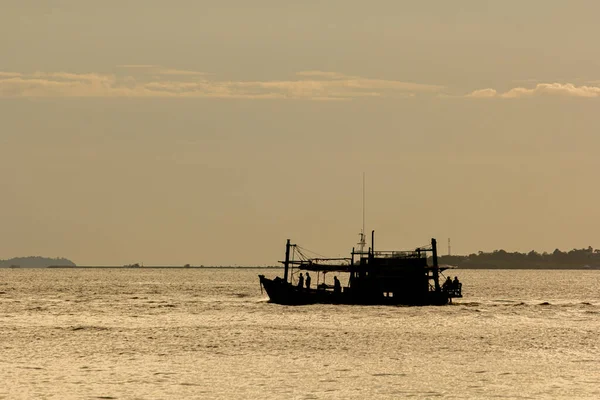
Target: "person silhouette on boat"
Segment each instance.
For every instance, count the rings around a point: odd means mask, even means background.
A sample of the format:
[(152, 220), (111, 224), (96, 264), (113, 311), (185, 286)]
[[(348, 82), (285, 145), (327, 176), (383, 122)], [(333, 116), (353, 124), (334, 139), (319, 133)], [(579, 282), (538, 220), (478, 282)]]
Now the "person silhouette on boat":
[(298, 280), (298, 288), (302, 289), (304, 285), (304, 278), (302, 273), (300, 273)]
[(453, 281), (452, 284), (452, 288), (455, 294), (457, 295), (461, 295), (461, 284), (456, 276), (455, 276)]
[(334, 275), (334, 294), (337, 294), (341, 293), (341, 285), (339, 280), (336, 275), (335, 277)]
[(442, 288), (444, 291), (448, 291), (453, 288), (453, 283), (450, 277), (447, 277), (446, 281), (443, 283)]
[(308, 272), (307, 271), (305, 281), (307, 291), (309, 288), (310, 290), (311, 278)]

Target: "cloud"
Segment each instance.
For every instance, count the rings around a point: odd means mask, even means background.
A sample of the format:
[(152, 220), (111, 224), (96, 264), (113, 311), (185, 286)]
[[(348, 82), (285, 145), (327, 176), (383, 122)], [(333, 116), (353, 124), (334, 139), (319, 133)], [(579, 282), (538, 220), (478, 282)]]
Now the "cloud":
[(544, 94), (553, 95), (560, 95), (578, 97), (600, 97), (600, 87), (590, 86), (575, 86), (574, 84), (566, 83), (567, 84), (554, 83), (550, 84), (544, 83), (539, 84), (533, 89), (515, 88), (504, 94), (506, 98), (538, 95)]
[(153, 97), (279, 99), (300, 99), (326, 101), (337, 100), (348, 100), (364, 97), (409, 97), (418, 92), (437, 92), (444, 90), (442, 86), (347, 75), (336, 72), (316, 71), (299, 71), (293, 79), (285, 80), (240, 80), (236, 81), (211, 79), (210, 75), (199, 71), (174, 69), (151, 65), (120, 65), (114, 74), (57, 72), (37, 72), (28, 74), (9, 72), (0, 72), (0, 97)]
[(314, 70), (311, 70), (307, 71), (303, 71), (296, 73), (297, 76), (306, 77), (320, 78), (339, 79), (347, 78), (349, 76), (337, 72), (325, 71)]
[(156, 72), (162, 75), (173, 75), (178, 76), (176, 75), (187, 76), (202, 76), (207, 75), (207, 73), (199, 71), (187, 70), (176, 69), (164, 68), (159, 68)]
[(336, 72), (312, 70), (299, 72), (295, 75), (302, 77), (307, 77), (312, 78), (321, 82), (328, 80), (330, 85), (341, 87), (345, 87), (357, 89), (387, 89), (404, 91), (425, 92), (435, 92), (443, 90), (445, 86), (398, 81), (394, 80), (376, 79), (347, 75)]
[(467, 97), (480, 98), (492, 98), (496, 97), (508, 99), (541, 96), (555, 96), (578, 97), (591, 98), (600, 97), (600, 87), (596, 86), (579, 86), (569, 83), (539, 83), (533, 88), (515, 87), (501, 94), (495, 90), (490, 88), (477, 90), (468, 94)]
[(120, 64), (122, 65), (117, 65), (117, 68), (134, 69), (141, 69), (151, 68), (155, 68), (159, 67), (157, 65), (149, 64)]
[(0, 71), (0, 79), (2, 78), (6, 78), (19, 77), (23, 75), (21, 73), (9, 72), (4, 72)]
[(158, 65), (146, 64), (125, 64), (119, 65), (116, 68), (130, 70), (135, 70), (137, 74), (142, 73), (165, 75), (176, 75), (191, 76), (195, 76), (208, 75), (204, 72), (191, 70), (186, 70), (170, 68), (165, 68)]
[(467, 95), (467, 97), (482, 98), (489, 98), (496, 97), (498, 93), (495, 89), (488, 88), (486, 89), (482, 89), (474, 91)]
[(291, 79), (279, 80), (219, 80), (213, 75), (199, 71), (169, 68), (155, 65), (118, 65), (114, 73), (99, 73), (49, 72), (41, 71), (30, 73), (0, 71), (0, 97), (122, 97), (209, 98), (252, 99), (297, 99), (321, 101), (346, 101), (359, 98), (402, 98), (413, 97), (419, 94), (433, 94), (439, 97), (465, 97), (483, 99), (499, 98), (510, 99), (544, 96), (554, 96), (595, 98), (600, 97), (600, 86), (593, 83), (581, 87), (571, 83), (539, 83), (533, 87), (515, 87), (504, 92), (491, 88), (479, 89), (465, 95), (448, 93), (445, 86), (386, 79), (370, 78), (345, 74), (338, 72), (313, 70), (297, 72)]

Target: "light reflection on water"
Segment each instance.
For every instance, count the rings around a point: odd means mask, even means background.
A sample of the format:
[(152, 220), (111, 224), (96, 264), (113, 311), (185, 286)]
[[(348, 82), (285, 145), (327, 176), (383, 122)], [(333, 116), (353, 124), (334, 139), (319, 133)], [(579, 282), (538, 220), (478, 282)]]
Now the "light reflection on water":
[(0, 380), (0, 398), (332, 398), (492, 398), (600, 398), (600, 351), (597, 338), (600, 331), (600, 271), (466, 270), (451, 271), (462, 280), (465, 297), (448, 307), (373, 307), (320, 305), (289, 308), (268, 303), (260, 291), (257, 274), (276, 275), (278, 270), (204, 269), (83, 269), (0, 270)]

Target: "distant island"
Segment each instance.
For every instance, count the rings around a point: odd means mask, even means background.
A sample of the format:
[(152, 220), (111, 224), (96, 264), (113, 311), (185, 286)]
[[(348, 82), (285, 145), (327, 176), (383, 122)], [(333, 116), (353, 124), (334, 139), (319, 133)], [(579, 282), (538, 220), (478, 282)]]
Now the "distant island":
[(590, 247), (572, 250), (564, 252), (557, 249), (550, 253), (545, 252), (539, 253), (533, 250), (527, 253), (511, 252), (507, 252), (504, 250), (496, 250), (492, 252), (480, 252), (465, 256), (457, 255), (456, 256), (448, 255), (438, 257), (439, 263), (455, 266), (462, 269), (600, 269), (600, 250)]
[[(576, 249), (564, 252), (558, 249), (554, 250), (552, 253), (531, 251), (527, 253), (509, 252), (502, 250), (495, 250), (491, 252), (480, 252), (467, 255), (438, 255), (439, 264), (451, 265), (463, 269), (589, 269), (600, 270), (600, 249), (595, 249), (590, 246), (586, 248)], [(0, 268), (37, 268), (60, 267), (93, 268), (98, 267), (79, 267), (73, 262), (65, 258), (49, 258), (37, 256), (31, 257), (18, 257), (6, 260), (0, 260)], [(237, 265), (207, 266), (203, 265), (193, 266), (186, 264), (178, 268), (282, 268), (278, 266), (245, 266)], [(121, 266), (126, 268), (145, 268), (137, 263)], [(176, 266), (160, 267), (151, 267), (146, 268), (177, 268)]]
[(77, 265), (69, 260), (65, 258), (49, 258), (37, 256), (32, 256), (28, 257), (18, 257), (5, 260), (0, 260), (0, 268), (46, 268), (52, 266), (57, 266), (74, 267)]

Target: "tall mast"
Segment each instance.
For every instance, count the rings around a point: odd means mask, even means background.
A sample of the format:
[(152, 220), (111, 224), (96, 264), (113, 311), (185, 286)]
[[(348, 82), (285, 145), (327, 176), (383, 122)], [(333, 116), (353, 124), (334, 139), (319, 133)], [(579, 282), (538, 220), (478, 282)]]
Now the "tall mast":
[(359, 235), (360, 236), (360, 240), (358, 244), (359, 246), (359, 253), (363, 253), (366, 245), (365, 228), (365, 174), (363, 171), (363, 177), (362, 184), (363, 188), (362, 195), (362, 227), (361, 231)]
[(436, 239), (432, 238), (431, 241), (432, 250), (433, 266), (433, 277), (435, 288), (435, 292), (440, 292), (441, 290), (439, 283), (439, 268), (437, 256), (437, 244)]
[(287, 239), (286, 246), (286, 250), (284, 266), (284, 280), (287, 284), (288, 280), (289, 260), (290, 256), (290, 247), (291, 247), (290, 243), (290, 239)]
[(363, 171), (363, 196), (362, 200), (363, 204), (362, 215), (362, 229), (363, 235), (364, 237), (365, 227), (365, 196), (365, 174)]

